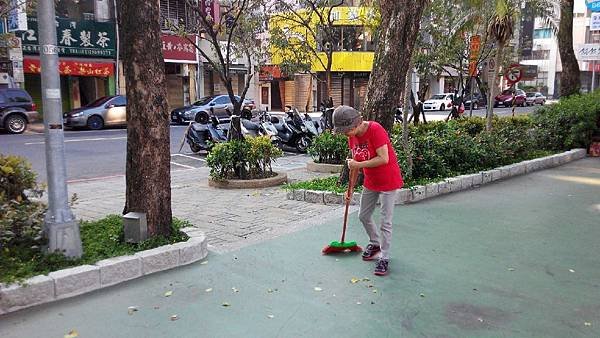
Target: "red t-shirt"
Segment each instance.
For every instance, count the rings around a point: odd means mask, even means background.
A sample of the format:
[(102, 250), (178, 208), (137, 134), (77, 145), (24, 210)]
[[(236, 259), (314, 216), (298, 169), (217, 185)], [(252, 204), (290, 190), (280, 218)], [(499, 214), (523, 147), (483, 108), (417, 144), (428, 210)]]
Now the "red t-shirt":
[(367, 131), (361, 136), (355, 136), (349, 137), (348, 142), (354, 160), (360, 162), (368, 160), (377, 156), (376, 149), (384, 145), (387, 145), (389, 160), (387, 164), (371, 168), (363, 168), (364, 178), (364, 186), (368, 189), (374, 191), (389, 191), (401, 188), (403, 185), (403, 181), (398, 163), (396, 154), (386, 131), (379, 123), (370, 120)]

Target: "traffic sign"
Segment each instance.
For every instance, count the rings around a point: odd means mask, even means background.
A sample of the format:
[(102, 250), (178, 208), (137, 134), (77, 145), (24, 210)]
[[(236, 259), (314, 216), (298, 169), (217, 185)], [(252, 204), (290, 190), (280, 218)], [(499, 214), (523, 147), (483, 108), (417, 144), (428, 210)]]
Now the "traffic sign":
[(590, 11), (595, 12), (600, 12), (600, 0), (586, 0), (586, 5)]
[(511, 64), (507, 69), (504, 76), (507, 81), (512, 84), (520, 81), (522, 77), (522, 72), (521, 68), (519, 64)]
[(487, 63), (487, 68), (489, 73), (494, 73), (495, 71), (495, 62), (493, 58), (491, 58)]

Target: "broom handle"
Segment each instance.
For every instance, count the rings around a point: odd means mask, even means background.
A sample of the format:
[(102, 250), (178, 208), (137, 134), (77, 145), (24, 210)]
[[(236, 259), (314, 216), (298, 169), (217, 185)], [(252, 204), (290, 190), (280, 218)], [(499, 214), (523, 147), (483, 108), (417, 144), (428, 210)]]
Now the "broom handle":
[(349, 179), (349, 184), (347, 192), (349, 197), (346, 201), (345, 208), (343, 225), (343, 229), (341, 239), (341, 243), (344, 243), (345, 239), (345, 235), (347, 226), (347, 220), (349, 207), (353, 192), (355, 183), (356, 183), (358, 176), (358, 170), (350, 170)]

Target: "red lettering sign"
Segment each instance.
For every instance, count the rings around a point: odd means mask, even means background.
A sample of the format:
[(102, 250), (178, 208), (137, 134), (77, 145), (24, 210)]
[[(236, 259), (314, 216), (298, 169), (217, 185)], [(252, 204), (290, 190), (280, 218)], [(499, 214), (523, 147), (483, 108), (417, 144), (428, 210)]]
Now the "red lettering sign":
[[(166, 34), (161, 34), (162, 46), (162, 50), (163, 56), (165, 60), (171, 60), (193, 62), (197, 62), (196, 51), (196, 46), (187, 39), (179, 36)], [(192, 41), (196, 41), (195, 35), (188, 35), (188, 38)]]
[[(114, 75), (114, 63), (83, 62), (75, 61), (59, 61), (59, 71), (60, 75), (81, 76), (106, 77)], [(24, 72), (30, 74), (41, 74), (41, 64), (39, 59), (31, 59), (25, 58), (23, 64)]]

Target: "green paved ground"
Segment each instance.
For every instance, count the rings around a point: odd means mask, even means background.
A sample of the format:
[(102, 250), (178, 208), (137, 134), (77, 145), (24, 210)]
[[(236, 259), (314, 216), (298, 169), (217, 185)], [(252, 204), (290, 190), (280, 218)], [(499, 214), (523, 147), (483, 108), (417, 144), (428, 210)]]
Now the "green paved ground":
[[(470, 191), (396, 208), (392, 271), (386, 278), (371, 275), (373, 263), (362, 262), (357, 256), (320, 256), (319, 251), (327, 241), (337, 239), (341, 222), (323, 225), (224, 255), (211, 254), (206, 265), (197, 264), (72, 299), (0, 317), (0, 337), (61, 337), (74, 328), (81, 337), (600, 337), (600, 159), (585, 159), (562, 167), (512, 179)], [(366, 237), (353, 214), (349, 238), (364, 243)], [(140, 310), (132, 315), (126, 314), (128, 306), (137, 306)], [(369, 277), (370, 281), (349, 282), (353, 278)], [(168, 290), (174, 291), (172, 297), (163, 297)], [(173, 313), (180, 318), (171, 322)]]

